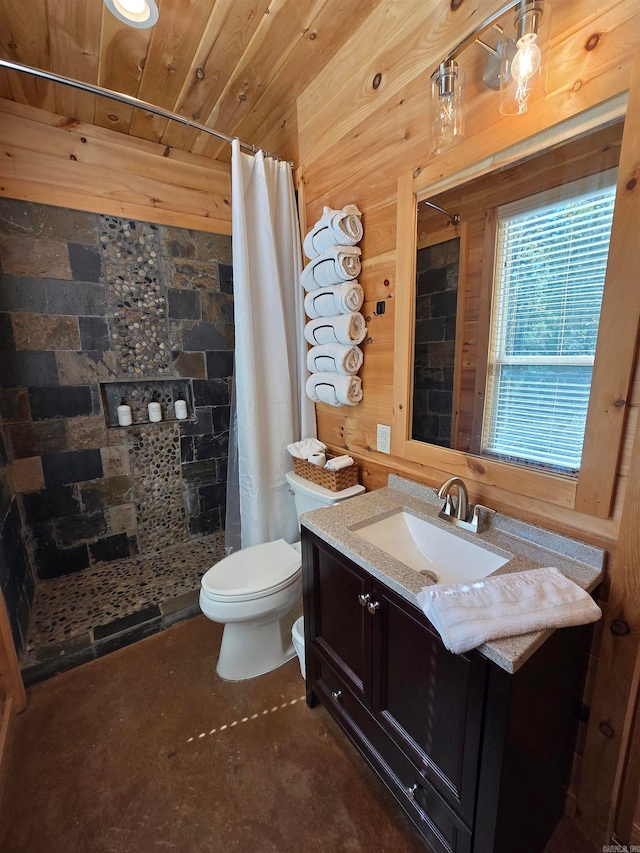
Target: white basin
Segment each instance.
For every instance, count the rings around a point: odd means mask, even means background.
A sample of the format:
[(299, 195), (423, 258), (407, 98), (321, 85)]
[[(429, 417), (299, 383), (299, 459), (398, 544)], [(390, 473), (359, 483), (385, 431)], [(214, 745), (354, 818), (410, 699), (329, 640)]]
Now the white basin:
[(354, 533), (424, 576), (442, 583), (472, 582), (484, 578), (511, 560), (511, 555), (495, 553), (445, 530), (434, 524), (403, 511), (399, 511), (388, 516), (352, 529)]

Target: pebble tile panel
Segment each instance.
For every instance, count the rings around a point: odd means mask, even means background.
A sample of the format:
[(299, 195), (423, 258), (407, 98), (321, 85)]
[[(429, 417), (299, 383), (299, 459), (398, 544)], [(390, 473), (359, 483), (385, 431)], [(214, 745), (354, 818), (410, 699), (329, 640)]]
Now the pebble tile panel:
[(83, 572), (38, 583), (33, 604), (31, 624), (27, 646), (21, 662), (24, 667), (33, 663), (39, 650), (48, 645), (55, 645), (141, 610), (146, 607), (175, 598), (199, 587), (200, 579), (209, 567), (224, 557), (224, 532), (183, 544), (175, 545), (144, 556), (113, 561)]
[(160, 241), (156, 225), (102, 216), (101, 245), (112, 344), (116, 355), (119, 374), (134, 376), (163, 375), (170, 373), (170, 352), (168, 336), (166, 292), (162, 271)]

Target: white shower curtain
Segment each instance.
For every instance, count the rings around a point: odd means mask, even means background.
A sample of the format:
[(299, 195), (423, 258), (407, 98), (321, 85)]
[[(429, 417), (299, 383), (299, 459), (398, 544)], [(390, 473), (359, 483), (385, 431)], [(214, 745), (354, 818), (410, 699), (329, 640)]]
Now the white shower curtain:
[(306, 353), (303, 331), (304, 326), (303, 293), (299, 281), (302, 266), (299, 231), (290, 165), (266, 157), (259, 151), (254, 157), (241, 152), (238, 140), (234, 140), (232, 148), (232, 230), (235, 330), (235, 362), (231, 425), (227, 495), (226, 543), (228, 551), (282, 538), (290, 542), (298, 538), (297, 516), (284, 474), (293, 468), (286, 447), (288, 443), (316, 434), (314, 406), (304, 393)]

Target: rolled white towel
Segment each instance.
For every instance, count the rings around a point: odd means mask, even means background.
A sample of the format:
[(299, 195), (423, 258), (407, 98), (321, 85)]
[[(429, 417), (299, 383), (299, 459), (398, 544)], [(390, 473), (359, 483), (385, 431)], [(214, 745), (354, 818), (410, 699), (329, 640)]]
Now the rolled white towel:
[(307, 354), (307, 367), (310, 372), (334, 372), (346, 375), (355, 375), (363, 364), (363, 352), (358, 346), (335, 343), (330, 343), (312, 347)]
[(357, 244), (363, 237), (363, 227), (360, 219), (361, 213), (355, 205), (347, 205), (340, 210), (324, 207), (322, 216), (306, 236), (303, 244), (305, 255), (312, 260), (332, 245), (342, 245), (351, 246)]
[(306, 394), (315, 402), (323, 402), (336, 407), (347, 405), (353, 406), (358, 404), (362, 398), (361, 378), (354, 376), (349, 376), (333, 373), (322, 372), (312, 374), (308, 379), (306, 385)]
[(320, 453), (315, 453), (311, 455), (308, 459), (309, 462), (319, 467), (325, 467), (326, 463), (326, 454), (318, 452)]
[(353, 458), (347, 455), (336, 457), (327, 460), (325, 467), (330, 470), (336, 471), (352, 466), (354, 462)]
[(546, 629), (592, 623), (601, 617), (600, 609), (585, 591), (554, 567), (549, 567), (490, 577), (472, 583), (438, 584), (423, 588), (416, 598), (425, 614), (440, 634), (446, 648), (454, 653), (463, 653), (487, 641)]
[(327, 447), (324, 443), (315, 438), (306, 438), (306, 439), (287, 445), (287, 449), (291, 456), (302, 459), (308, 459), (312, 454), (326, 451)]
[(321, 255), (314, 259), (303, 269), (300, 280), (303, 287), (307, 292), (320, 288), (341, 283), (344, 281), (356, 279), (361, 271), (361, 263), (360, 259), (361, 251), (358, 247), (331, 246)]
[(364, 301), (364, 292), (358, 281), (348, 281), (341, 284), (310, 291), (306, 296), (304, 302), (305, 312), (310, 319), (332, 316), (339, 314), (359, 311)]
[(339, 343), (353, 345), (360, 344), (366, 336), (367, 330), (364, 318), (360, 313), (354, 312), (333, 317), (315, 319), (308, 322), (305, 327), (304, 334), (306, 340), (313, 345), (320, 344)]

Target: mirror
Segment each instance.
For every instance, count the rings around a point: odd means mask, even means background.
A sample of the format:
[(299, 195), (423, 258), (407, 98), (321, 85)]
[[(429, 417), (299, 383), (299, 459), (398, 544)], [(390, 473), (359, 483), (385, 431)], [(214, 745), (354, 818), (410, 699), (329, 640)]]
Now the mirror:
[(408, 438), (412, 441), (576, 477), (579, 471), (615, 193), (616, 175), (624, 122), (620, 120), (493, 171), (434, 196), (427, 190), (415, 194), (415, 278), (411, 302), (413, 334)]

